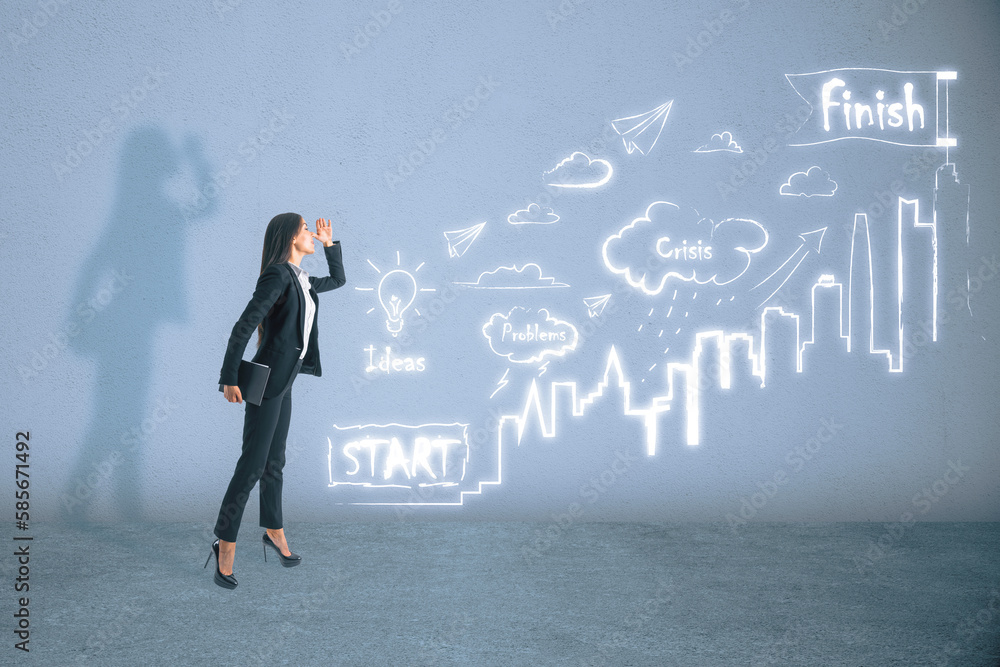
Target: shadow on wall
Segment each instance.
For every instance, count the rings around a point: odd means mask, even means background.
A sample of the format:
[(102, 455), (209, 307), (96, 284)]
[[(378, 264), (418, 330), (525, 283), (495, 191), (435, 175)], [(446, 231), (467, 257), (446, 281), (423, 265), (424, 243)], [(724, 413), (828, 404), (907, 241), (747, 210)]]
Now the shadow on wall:
[[(108, 519), (143, 520), (142, 476), (145, 444), (164, 421), (180, 417), (164, 399), (150, 400), (155, 339), (161, 323), (186, 321), (187, 297), (183, 288), (186, 235), (193, 220), (213, 214), (215, 201), (208, 201), (194, 213), (169, 193), (168, 183), (188, 162), (200, 186), (208, 181), (208, 167), (197, 139), (189, 135), (180, 151), (164, 130), (153, 126), (133, 130), (124, 140), (114, 207), (102, 233), (94, 242), (76, 282), (73, 311), (66, 314), (81, 330), (71, 341), (72, 350), (95, 361), (96, 385), (93, 389), (94, 405), (88, 428), (69, 473), (60, 502), (62, 519), (70, 522)], [(107, 497), (110, 511), (118, 516), (97, 516), (95, 500)]]

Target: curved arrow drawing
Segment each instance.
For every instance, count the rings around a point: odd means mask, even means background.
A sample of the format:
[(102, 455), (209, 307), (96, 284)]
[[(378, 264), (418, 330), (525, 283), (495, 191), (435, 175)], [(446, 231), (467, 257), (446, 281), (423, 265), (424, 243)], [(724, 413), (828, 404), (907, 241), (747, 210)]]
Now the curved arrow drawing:
[(758, 308), (763, 305), (774, 296), (788, 280), (801, 264), (809, 253), (813, 251), (820, 255), (821, 250), (821, 246), (827, 227), (800, 234), (801, 244), (778, 268), (767, 277), (750, 290), (756, 289), (768, 281), (777, 274), (797, 256), (801, 253), (801, 256), (792, 268), (774, 291), (758, 305)]

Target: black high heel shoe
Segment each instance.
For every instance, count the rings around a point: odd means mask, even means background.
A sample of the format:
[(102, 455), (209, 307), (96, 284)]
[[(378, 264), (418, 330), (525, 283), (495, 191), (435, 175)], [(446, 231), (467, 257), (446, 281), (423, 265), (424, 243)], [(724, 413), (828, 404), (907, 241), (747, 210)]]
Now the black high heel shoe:
[(290, 556), (284, 556), (279, 549), (270, 538), (266, 532), (262, 535), (262, 539), (264, 550), (264, 557), (266, 563), (266, 555), (267, 547), (271, 547), (278, 554), (281, 564), (285, 567), (292, 567), (298, 565), (301, 561), (301, 557), (293, 552), (290, 552)]
[(214, 582), (221, 587), (229, 589), (233, 589), (237, 587), (238, 583), (234, 576), (222, 574), (218, 566), (219, 556), (219, 540), (216, 540), (212, 545), (210, 554), (203, 568), (207, 568), (207, 565), (213, 554), (215, 555), (217, 562), (217, 566), (214, 575)]

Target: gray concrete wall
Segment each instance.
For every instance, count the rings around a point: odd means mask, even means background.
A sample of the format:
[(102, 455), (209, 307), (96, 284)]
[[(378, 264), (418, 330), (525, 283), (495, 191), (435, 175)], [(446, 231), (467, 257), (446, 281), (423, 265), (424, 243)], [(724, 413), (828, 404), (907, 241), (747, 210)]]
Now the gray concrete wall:
[[(998, 322), (996, 144), (998, 13), (995, 2), (876, 2), (556, 3), (297, 3), (279, 8), (255, 1), (137, 4), (15, 1), (1, 8), (4, 141), (0, 162), (4, 299), (2, 420), (12, 444), (17, 430), (30, 430), (31, 507), (34, 518), (212, 520), (239, 451), (244, 409), (224, 401), (216, 386), (229, 331), (254, 290), (265, 225), (278, 212), (330, 219), (343, 246), (348, 285), (320, 295), (319, 330), (324, 376), (297, 378), (285, 476), (286, 517), (323, 521), (390, 518), (593, 520), (935, 520), (998, 520), (996, 334)], [(902, 103), (909, 83), (926, 127), (870, 127), (844, 128), (843, 91), (851, 89), (853, 103)], [(417, 290), (395, 337), (377, 292), (388, 272)], [(661, 132), (640, 134), (630, 154), (627, 119), (672, 101)], [(713, 247), (713, 256), (665, 257), (685, 242)], [(844, 80), (830, 95), (831, 130), (823, 129), (822, 84)], [(521, 225), (507, 220), (534, 202), (545, 217)], [(401, 365), (388, 372), (372, 369), (387, 346)], [(373, 477), (362, 438), (388, 441), (376, 450)], [(486, 222), (470, 245), (449, 234)], [(510, 340), (531, 331), (566, 337), (563, 341)], [(314, 276), (327, 273), (319, 254), (301, 263)], [(599, 315), (583, 300), (611, 294)], [(445, 462), (433, 440), (453, 441)]]

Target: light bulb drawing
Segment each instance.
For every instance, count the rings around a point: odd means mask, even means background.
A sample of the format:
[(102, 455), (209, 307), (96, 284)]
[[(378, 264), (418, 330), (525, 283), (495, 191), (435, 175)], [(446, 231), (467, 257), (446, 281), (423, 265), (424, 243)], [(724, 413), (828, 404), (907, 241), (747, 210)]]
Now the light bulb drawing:
[[(381, 277), (377, 287), (354, 287), (358, 291), (371, 291), (376, 292), (377, 299), (386, 317), (386, 329), (393, 337), (397, 337), (401, 331), (419, 292), (436, 292), (436, 289), (419, 287), (415, 275), (424, 265), (423, 261), (413, 271), (397, 268), (384, 272), (369, 259), (368, 263)], [(396, 252), (397, 267), (401, 266), (400, 253)], [(412, 314), (421, 315), (419, 310), (413, 306)], [(365, 312), (369, 314), (376, 310), (374, 306)]]
[(380, 281), (377, 292), (379, 302), (386, 315), (386, 328), (394, 337), (398, 335), (403, 325), (403, 314), (412, 304), (416, 295), (417, 289), (416, 281), (411, 274), (401, 269), (395, 269), (385, 274)]

